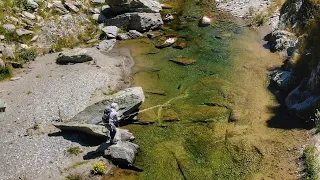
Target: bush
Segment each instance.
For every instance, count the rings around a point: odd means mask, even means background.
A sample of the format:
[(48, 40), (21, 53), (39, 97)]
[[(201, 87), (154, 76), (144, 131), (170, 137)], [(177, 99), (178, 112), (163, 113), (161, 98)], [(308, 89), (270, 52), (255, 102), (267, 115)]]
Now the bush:
[(0, 80), (2, 80), (10, 77), (11, 76), (11, 72), (9, 68), (0, 68)]
[(32, 61), (34, 61), (35, 60), (37, 56), (37, 51), (36, 53), (35, 49), (26, 49), (28, 50), (23, 50), (19, 55), (20, 59), (21, 59), (27, 62)]
[(82, 175), (76, 174), (70, 174), (64, 178), (66, 179), (64, 180), (80, 180), (84, 179)]
[(92, 167), (91, 173), (95, 175), (102, 175), (106, 173), (106, 166), (103, 162), (99, 161), (100, 162), (97, 162), (93, 164), (93, 169)]
[(305, 171), (304, 178), (302, 179), (311, 180), (315, 180), (319, 179), (318, 173), (319, 169), (319, 166), (317, 161), (316, 150), (314, 146), (308, 146), (303, 152), (302, 158), (304, 161), (304, 167), (305, 165), (304, 173)]
[(67, 150), (68, 154), (77, 156), (78, 155), (83, 152), (82, 151), (80, 148), (81, 147), (71, 147)]
[(251, 19), (249, 23), (250, 26), (260, 26), (264, 25), (267, 21), (267, 15), (264, 14), (264, 13), (260, 13), (258, 14)]

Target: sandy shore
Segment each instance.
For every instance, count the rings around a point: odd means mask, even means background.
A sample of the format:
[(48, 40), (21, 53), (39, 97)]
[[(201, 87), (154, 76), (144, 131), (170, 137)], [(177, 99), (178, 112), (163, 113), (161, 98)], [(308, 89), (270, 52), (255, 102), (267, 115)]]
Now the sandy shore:
[[(87, 106), (102, 99), (106, 95), (116, 90), (125, 88), (130, 85), (129, 77), (131, 74), (131, 69), (134, 63), (129, 50), (124, 48), (120, 49), (115, 49), (107, 54), (103, 54), (94, 48), (87, 49), (95, 60), (96, 64), (92, 62), (72, 65), (58, 65), (54, 62), (59, 53), (49, 54), (38, 58), (20, 73), (14, 75), (21, 77), (19, 80), (0, 82), (0, 98), (5, 100), (7, 107), (6, 112), (0, 114), (0, 157), (1, 161), (0, 166), (0, 179), (13, 179), (24, 178), (36, 180), (51, 179), (64, 179), (61, 175), (60, 170), (70, 165), (72, 160), (66, 156), (66, 150), (72, 146), (80, 146), (77, 142), (70, 141), (61, 136), (48, 136), (48, 134), (57, 131), (50, 124), (51, 121), (59, 118), (71, 118)], [(36, 123), (38, 127), (32, 130)]]

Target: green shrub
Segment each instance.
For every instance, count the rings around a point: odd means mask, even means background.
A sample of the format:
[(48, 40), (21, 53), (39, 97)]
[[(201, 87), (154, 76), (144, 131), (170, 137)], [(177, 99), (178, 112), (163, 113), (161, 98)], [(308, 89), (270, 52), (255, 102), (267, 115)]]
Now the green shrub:
[(11, 76), (11, 70), (8, 68), (0, 68), (0, 81), (8, 78)]
[(91, 169), (91, 173), (95, 175), (102, 175), (106, 173), (106, 166), (103, 162), (99, 161), (100, 162), (97, 162), (93, 164), (93, 168)]
[(267, 15), (263, 13), (260, 13), (256, 15), (250, 20), (249, 25), (252, 26), (260, 26), (264, 25), (267, 21)]
[(78, 155), (83, 152), (82, 151), (80, 148), (81, 147), (71, 147), (67, 150), (68, 154), (77, 156)]
[(35, 49), (28, 49), (26, 50), (22, 50), (24, 51), (20, 52), (19, 57), (21, 59), (25, 61), (25, 62), (34, 61), (36, 59), (37, 55), (37, 53)]
[(304, 161), (304, 167), (305, 165), (304, 174), (305, 172), (303, 180), (304, 179), (309, 180), (318, 180), (319, 178), (318, 174), (319, 170), (319, 166), (317, 160), (316, 152), (316, 148), (313, 146), (308, 146), (303, 152), (302, 158)]
[(82, 175), (78, 174), (70, 174), (64, 178), (66, 179), (64, 180), (80, 180), (84, 179)]

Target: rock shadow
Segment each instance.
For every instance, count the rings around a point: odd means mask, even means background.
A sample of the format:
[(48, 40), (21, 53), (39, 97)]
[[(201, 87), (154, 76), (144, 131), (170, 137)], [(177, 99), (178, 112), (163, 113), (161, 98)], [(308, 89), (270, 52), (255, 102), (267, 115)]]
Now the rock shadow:
[(105, 138), (93, 136), (79, 132), (71, 131), (58, 131), (60, 132), (55, 132), (47, 135), (50, 137), (57, 137), (61, 136), (65, 139), (70, 141), (78, 143), (82, 146), (86, 146), (89, 147), (93, 146), (97, 146), (101, 144), (107, 140)]
[(311, 122), (307, 122), (304, 120), (290, 113), (287, 108), (285, 104), (285, 97), (289, 94), (276, 89), (272, 83), (270, 83), (268, 87), (269, 91), (273, 93), (275, 97), (275, 99), (279, 104), (279, 106), (276, 106), (268, 107), (269, 111), (274, 114), (267, 122), (268, 127), (272, 128), (285, 129), (283, 130), (298, 129), (305, 129), (309, 130), (313, 128), (315, 123)]

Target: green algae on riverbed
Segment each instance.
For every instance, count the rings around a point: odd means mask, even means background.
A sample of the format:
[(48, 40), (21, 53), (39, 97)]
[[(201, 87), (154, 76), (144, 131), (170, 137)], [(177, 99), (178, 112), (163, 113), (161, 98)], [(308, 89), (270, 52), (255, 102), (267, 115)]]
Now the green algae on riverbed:
[[(238, 90), (231, 83), (226, 80), (232, 69), (233, 63), (230, 57), (230, 44), (243, 30), (239, 25), (228, 21), (218, 21), (213, 26), (199, 27), (198, 22), (203, 14), (202, 3), (190, 0), (186, 0), (179, 10), (177, 20), (167, 25), (171, 28), (161, 31), (165, 36), (170, 37), (174, 35), (187, 41), (188, 46), (180, 50), (170, 47), (159, 50), (155, 48), (157, 40), (142, 39), (123, 42), (120, 46), (130, 47), (136, 63), (134, 70), (134, 85), (142, 86), (146, 94), (146, 101), (142, 106), (138, 118), (140, 123), (154, 123), (147, 125), (132, 125), (126, 126), (136, 135), (136, 143), (140, 145), (141, 151), (136, 160), (135, 166), (144, 170), (139, 175), (139, 179), (244, 179), (248, 178), (259, 169), (262, 154), (253, 145), (241, 138), (229, 139), (233, 135), (226, 130), (232, 111), (230, 107), (233, 103), (230, 94)], [(196, 62), (187, 66), (184, 66), (168, 61), (175, 57), (182, 58), (196, 58)], [(228, 33), (223, 39), (217, 37)]]

